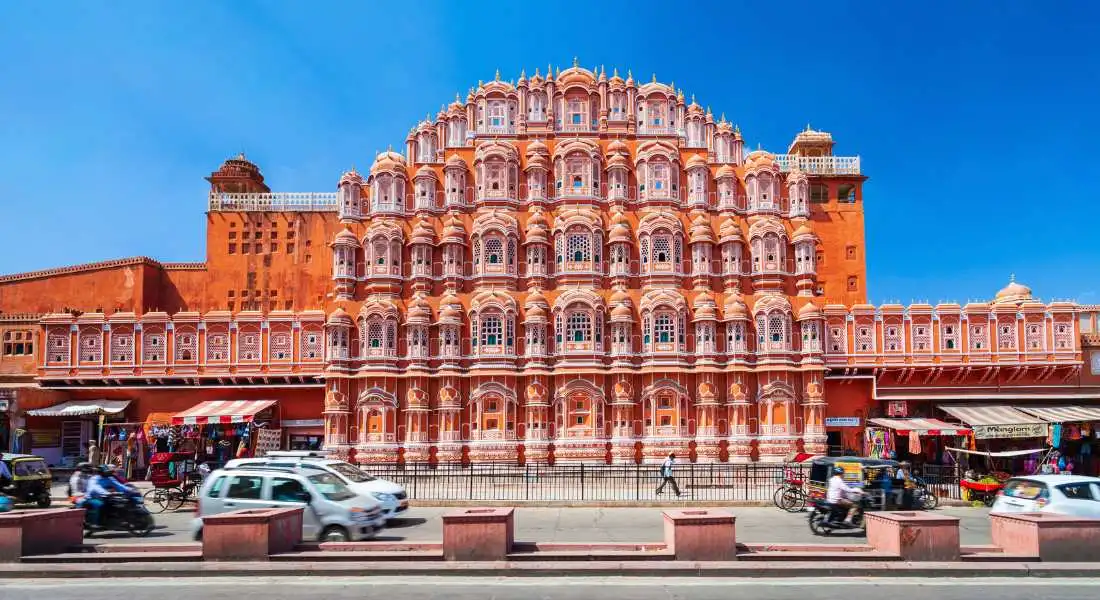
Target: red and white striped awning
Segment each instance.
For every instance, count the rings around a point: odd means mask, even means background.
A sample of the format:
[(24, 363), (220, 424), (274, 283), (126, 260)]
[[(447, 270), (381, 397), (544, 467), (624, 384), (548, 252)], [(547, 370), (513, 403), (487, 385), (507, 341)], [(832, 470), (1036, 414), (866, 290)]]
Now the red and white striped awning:
[(942, 435), (949, 436), (970, 434), (971, 430), (965, 427), (930, 418), (871, 418), (868, 422), (897, 431), (915, 431), (920, 435)]
[(1053, 423), (1082, 422), (1100, 421), (1100, 408), (1094, 407), (1070, 406), (1046, 406), (1042, 407), (1021, 407), (1020, 410), (1034, 416)]
[(220, 400), (202, 402), (184, 412), (172, 415), (172, 425), (219, 423), (234, 423), (251, 422), (257, 414), (275, 404), (276, 400), (243, 400), (237, 401)]

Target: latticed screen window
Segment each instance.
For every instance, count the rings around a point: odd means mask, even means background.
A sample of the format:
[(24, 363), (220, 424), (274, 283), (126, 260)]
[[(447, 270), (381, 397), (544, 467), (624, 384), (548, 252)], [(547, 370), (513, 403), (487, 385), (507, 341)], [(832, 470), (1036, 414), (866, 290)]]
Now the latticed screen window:
[(124, 331), (113, 335), (114, 342), (111, 354), (112, 361), (117, 362), (133, 362), (134, 358), (134, 335), (132, 331)]
[(564, 251), (564, 247), (565, 243), (563, 238), (559, 235), (555, 240), (556, 258), (556, 262), (560, 265), (563, 261)]
[(480, 337), (482, 345), (487, 345), (496, 346), (501, 344), (502, 340), (502, 325), (500, 316), (487, 316), (481, 322), (481, 326)]
[(884, 328), (884, 337), (883, 341), (885, 350), (889, 352), (899, 352), (902, 348), (901, 333), (901, 328), (897, 325), (886, 325)]
[(368, 326), (367, 340), (369, 348), (381, 348), (383, 344), (383, 327), (381, 321), (373, 321)]
[(555, 339), (556, 343), (560, 344), (562, 342), (564, 329), (563, 328), (563, 320), (561, 314), (557, 314), (555, 318)]
[(102, 345), (101, 334), (99, 330), (90, 328), (80, 331), (80, 337), (79, 360), (82, 362), (98, 362), (102, 361)]
[(785, 343), (785, 326), (783, 318), (779, 316), (770, 316), (768, 323), (768, 336), (773, 348), (781, 348)]
[(591, 240), (589, 234), (569, 234), (567, 241), (567, 245), (569, 261), (574, 262), (589, 262), (591, 259)]
[(843, 327), (830, 327), (828, 331), (829, 335), (829, 342), (830, 351), (836, 353), (847, 353), (846, 342), (847, 342), (846, 333)]
[(577, 311), (570, 314), (567, 323), (567, 331), (568, 339), (573, 342), (587, 342), (591, 341), (591, 334), (592, 322), (589, 313)]
[(986, 330), (984, 325), (975, 325), (971, 327), (970, 334), (970, 350), (981, 350), (986, 349)]
[(506, 331), (505, 342), (506, 346), (510, 348), (514, 346), (515, 332), (514, 330), (515, 328), (514, 320), (510, 318), (505, 323), (506, 327)]
[(175, 333), (175, 360), (181, 362), (189, 362), (194, 360), (197, 356), (197, 334), (190, 328), (184, 329), (177, 329)]
[(927, 352), (931, 350), (931, 333), (930, 328), (926, 325), (915, 325), (913, 331), (913, 350), (916, 352)]
[(729, 275), (732, 274), (738, 274), (740, 270), (740, 246), (736, 244), (726, 244), (722, 249), (724, 268), (724, 273)]
[(867, 352), (872, 351), (874, 347), (873, 328), (867, 325), (860, 325), (856, 327), (855, 343), (858, 350), (862, 352)]
[(156, 330), (145, 330), (143, 337), (143, 349), (142, 353), (144, 362), (160, 362), (165, 359), (166, 347), (166, 336), (162, 331)]
[(819, 349), (818, 331), (816, 323), (805, 322), (802, 326), (802, 342), (803, 350), (815, 350)]
[(744, 332), (743, 325), (739, 323), (735, 324), (727, 324), (727, 350), (740, 351), (744, 349)]
[(672, 261), (671, 250), (671, 239), (667, 236), (656, 236), (653, 240), (653, 256), (655, 262), (667, 263)]
[(665, 313), (657, 315), (654, 322), (654, 335), (658, 343), (670, 343), (674, 337), (675, 331), (674, 321), (672, 315)]
[(1041, 350), (1043, 346), (1042, 333), (1042, 327), (1037, 324), (1028, 324), (1026, 331), (1026, 341), (1028, 350)]
[(1073, 327), (1071, 323), (1056, 323), (1054, 331), (1055, 347), (1060, 350), (1071, 349), (1073, 348)]
[(762, 315), (757, 317), (755, 321), (757, 338), (757, 349), (764, 349), (766, 344), (767, 334), (765, 317)]
[(485, 252), (486, 262), (489, 264), (499, 264), (504, 262), (503, 257), (503, 242), (498, 238), (488, 238), (485, 243)]
[(386, 327), (386, 348), (392, 351), (396, 349), (396, 326), (393, 322), (389, 322)]
[(941, 333), (943, 341), (943, 348), (947, 350), (954, 350), (959, 348), (959, 326), (956, 324), (943, 324), (942, 327)]
[(640, 255), (642, 263), (644, 264), (649, 262), (649, 246), (650, 246), (648, 238), (643, 238), (640, 243)]
[(666, 164), (658, 162), (653, 164), (650, 169), (652, 181), (652, 186), (654, 191), (666, 191), (669, 186), (669, 168)]
[(998, 345), (999, 349), (1015, 349), (1015, 330), (1013, 325), (1002, 324), (998, 326)]
[(272, 334), (270, 345), (271, 345), (271, 357), (276, 360), (288, 360), (292, 358), (292, 335), (288, 332), (278, 332)]
[(217, 332), (213, 331), (209, 332), (207, 338), (207, 347), (206, 351), (207, 357), (207, 361), (224, 361), (228, 360), (229, 352), (229, 337), (223, 328), (219, 328)]
[(242, 332), (239, 336), (238, 351), (238, 359), (246, 361), (257, 361), (260, 357), (260, 334), (257, 332), (252, 332), (246, 333)]

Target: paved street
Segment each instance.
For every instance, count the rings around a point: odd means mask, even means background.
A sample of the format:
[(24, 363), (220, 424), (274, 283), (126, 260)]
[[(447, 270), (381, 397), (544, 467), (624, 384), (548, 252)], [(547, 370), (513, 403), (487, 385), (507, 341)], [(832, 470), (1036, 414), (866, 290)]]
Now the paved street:
[[(658, 542), (663, 540), (663, 522), (660, 508), (517, 508), (516, 513), (516, 538), (525, 541), (563, 542)], [(813, 537), (807, 525), (807, 513), (785, 513), (773, 507), (738, 507), (731, 510), (737, 517), (737, 537), (743, 542), (813, 543), (858, 543), (865, 538), (839, 534), (828, 537)], [(454, 509), (444, 508), (412, 507), (407, 518), (393, 521), (378, 539), (397, 541), (438, 541), (442, 539), (441, 515)], [(987, 544), (991, 542), (986, 509), (962, 508), (941, 508), (936, 513), (955, 516), (961, 519), (961, 542), (966, 545)], [(181, 542), (190, 540), (189, 531), (194, 512), (182, 512), (154, 514), (158, 527), (146, 540), (152, 542)], [(96, 536), (106, 543), (130, 543), (135, 539), (123, 533)]]
[(942, 600), (972, 600), (976, 598), (994, 598), (998, 600), (1082, 600), (1095, 598), (1099, 581), (1084, 579), (919, 579), (890, 578), (874, 579), (747, 579), (543, 578), (521, 579), (403, 577), (329, 578), (225, 578), (205, 579), (132, 579), (41, 581), (7, 581), (0, 588), (0, 600), (42, 598), (53, 600), (115, 600), (121, 597), (155, 597), (159, 600), (253, 600), (313, 600), (321, 596), (329, 600), (378, 599), (424, 600), (442, 598), (453, 600), (530, 600), (535, 597), (541, 600), (617, 600), (625, 597), (634, 600), (762, 600), (879, 600), (885, 596), (895, 600), (924, 600), (932, 596)]

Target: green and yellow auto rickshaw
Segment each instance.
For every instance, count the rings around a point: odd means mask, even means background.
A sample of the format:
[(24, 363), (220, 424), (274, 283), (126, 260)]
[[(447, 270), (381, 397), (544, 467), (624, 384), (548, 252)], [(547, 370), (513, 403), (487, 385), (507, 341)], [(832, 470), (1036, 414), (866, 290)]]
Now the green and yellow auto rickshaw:
[(51, 495), (52, 475), (44, 458), (38, 456), (22, 454), (4, 454), (2, 458), (12, 475), (11, 481), (4, 481), (0, 492), (9, 497), (15, 504), (35, 504), (42, 509), (51, 505)]

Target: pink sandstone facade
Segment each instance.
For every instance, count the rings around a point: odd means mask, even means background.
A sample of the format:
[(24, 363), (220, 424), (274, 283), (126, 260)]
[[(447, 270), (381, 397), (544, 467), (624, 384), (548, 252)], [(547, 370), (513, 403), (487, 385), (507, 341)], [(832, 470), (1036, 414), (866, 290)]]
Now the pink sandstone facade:
[(746, 151), (740, 129), (661, 82), (641, 83), (574, 66), (557, 74), (483, 83), (408, 132), (405, 151), (379, 153), (368, 173), (344, 172), (334, 194), (271, 193), (257, 166), (237, 156), (211, 175), (206, 263), (168, 264), (141, 258), (0, 277), (1, 330), (28, 340), (0, 363), (14, 420), (22, 410), (70, 399), (115, 398), (132, 400), (130, 421), (183, 409), (205, 399), (277, 399), (284, 421), (311, 422), (327, 448), (362, 461), (653, 462), (671, 451), (698, 462), (780, 461), (794, 451), (825, 452), (828, 416), (874, 416), (889, 395), (933, 397), (966, 389), (1096, 391), (1097, 378), (1084, 371), (1076, 304), (1036, 302), (1026, 287), (1013, 282), (987, 304), (866, 305), (862, 183), (858, 157), (834, 156), (832, 136), (809, 128), (797, 134), (786, 154)]

